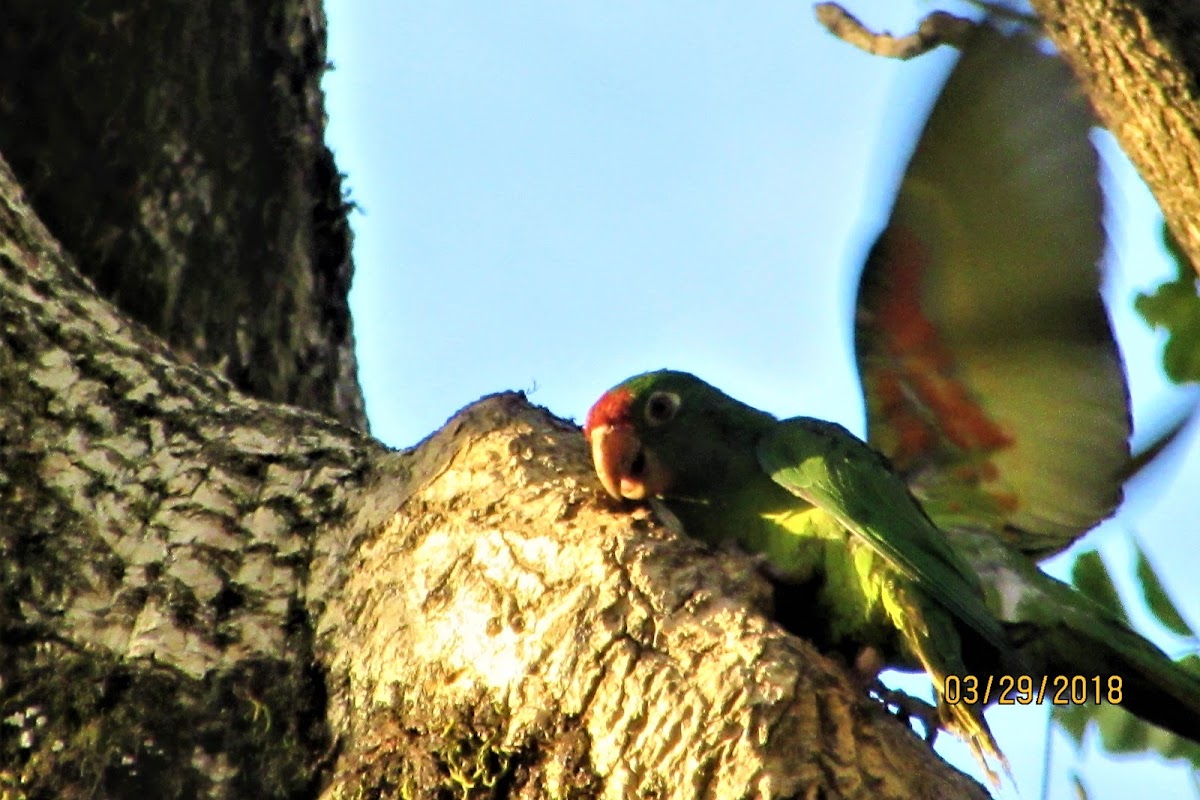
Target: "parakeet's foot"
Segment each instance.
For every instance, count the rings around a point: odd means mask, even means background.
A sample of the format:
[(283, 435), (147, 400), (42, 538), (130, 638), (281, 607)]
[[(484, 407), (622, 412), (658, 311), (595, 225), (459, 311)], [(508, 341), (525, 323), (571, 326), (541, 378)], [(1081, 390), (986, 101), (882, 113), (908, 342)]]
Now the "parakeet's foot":
[(863, 682), (864, 686), (869, 690), (882, 685), (878, 680), (878, 675), (885, 666), (885, 662), (881, 652), (877, 648), (868, 646), (859, 650), (854, 662), (854, 671)]
[(877, 679), (872, 682), (870, 690), (890, 711), (907, 723), (916, 718), (921, 722), (925, 732), (925, 740), (932, 748), (940, 728), (940, 716), (937, 707), (925, 701), (907, 694), (903, 691), (890, 689)]

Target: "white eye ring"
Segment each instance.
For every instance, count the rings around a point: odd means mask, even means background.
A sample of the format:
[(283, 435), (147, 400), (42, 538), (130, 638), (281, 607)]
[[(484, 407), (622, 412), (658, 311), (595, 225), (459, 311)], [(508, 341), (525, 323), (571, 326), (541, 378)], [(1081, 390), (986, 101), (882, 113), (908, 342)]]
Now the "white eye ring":
[(676, 415), (681, 403), (680, 397), (675, 393), (663, 391), (657, 391), (650, 395), (645, 405), (644, 414), (648, 423), (654, 426), (660, 425), (669, 421)]

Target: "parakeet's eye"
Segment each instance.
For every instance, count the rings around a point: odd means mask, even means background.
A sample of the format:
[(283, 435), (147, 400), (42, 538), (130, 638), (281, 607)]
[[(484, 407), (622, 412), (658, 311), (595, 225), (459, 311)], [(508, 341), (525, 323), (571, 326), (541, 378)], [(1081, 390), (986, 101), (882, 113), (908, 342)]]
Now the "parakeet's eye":
[(648, 399), (645, 408), (645, 415), (648, 422), (652, 425), (657, 425), (665, 423), (674, 417), (680, 405), (680, 397), (676, 394), (663, 391), (653, 393)]

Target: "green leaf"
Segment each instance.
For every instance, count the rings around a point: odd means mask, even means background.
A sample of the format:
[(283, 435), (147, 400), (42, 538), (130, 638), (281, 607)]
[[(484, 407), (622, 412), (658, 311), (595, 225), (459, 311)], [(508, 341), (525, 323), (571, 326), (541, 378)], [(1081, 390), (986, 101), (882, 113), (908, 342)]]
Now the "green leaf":
[(1096, 706), (1092, 706), (1100, 733), (1102, 747), (1108, 752), (1118, 754), (1131, 754), (1153, 749), (1151, 744), (1154, 728), (1130, 713), (1126, 712), (1118, 706), (1109, 704), (1103, 704)]
[(1200, 655), (1190, 654), (1176, 661), (1176, 664), (1185, 670), (1197, 676), (1200, 676)]
[(1196, 274), (1164, 224), (1163, 229), (1164, 246), (1177, 263), (1177, 275), (1174, 280), (1161, 284), (1151, 293), (1140, 293), (1135, 300), (1135, 308), (1152, 328), (1163, 328), (1169, 333), (1163, 352), (1163, 368), (1168, 378), (1177, 383), (1200, 381), (1200, 294), (1198, 294)]
[(1091, 708), (1086, 705), (1052, 705), (1052, 719), (1072, 740), (1077, 750), (1082, 744), (1083, 736), (1093, 717)]
[(1177, 272), (1180, 276), (1191, 273), (1193, 269), (1190, 260), (1180, 245), (1178, 241), (1171, 232), (1164, 218), (1160, 228), (1160, 238), (1163, 246), (1176, 265)]
[(1194, 638), (1198, 635), (1188, 624), (1168, 594), (1140, 545), (1135, 540), (1134, 544), (1137, 554), (1137, 563), (1136, 572), (1145, 602), (1160, 623), (1179, 636)]
[(1104, 607), (1129, 626), (1129, 621), (1119, 595), (1108, 571), (1097, 551), (1089, 550), (1079, 555), (1072, 566), (1071, 581), (1083, 593)]
[(1123, 755), (1154, 752), (1166, 760), (1182, 759), (1188, 761), (1193, 770), (1200, 770), (1200, 744), (1154, 726), (1138, 718), (1118, 705), (1104, 703), (1099, 705), (1092, 704), (1053, 706), (1052, 719), (1075, 743), (1078, 748), (1089, 725), (1094, 723), (1099, 732), (1101, 749), (1109, 753)]

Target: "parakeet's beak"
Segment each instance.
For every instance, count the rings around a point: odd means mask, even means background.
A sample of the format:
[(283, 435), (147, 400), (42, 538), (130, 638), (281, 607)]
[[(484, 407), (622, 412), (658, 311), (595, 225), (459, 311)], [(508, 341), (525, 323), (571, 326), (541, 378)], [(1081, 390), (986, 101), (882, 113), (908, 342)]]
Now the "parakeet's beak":
[(661, 494), (666, 488), (665, 472), (654, 455), (643, 447), (632, 426), (624, 423), (598, 426), (590, 430), (589, 435), (593, 461), (600, 481), (608, 493), (615, 498), (640, 499)]

